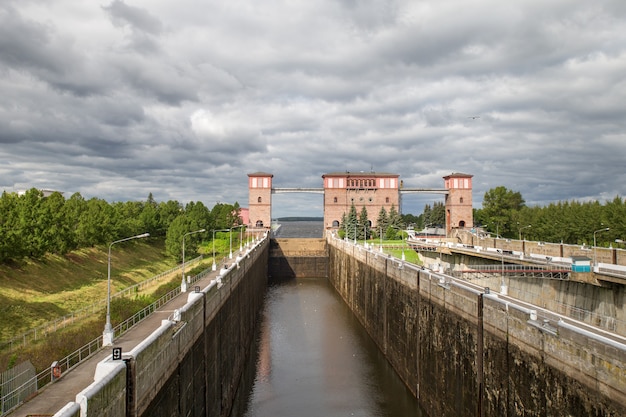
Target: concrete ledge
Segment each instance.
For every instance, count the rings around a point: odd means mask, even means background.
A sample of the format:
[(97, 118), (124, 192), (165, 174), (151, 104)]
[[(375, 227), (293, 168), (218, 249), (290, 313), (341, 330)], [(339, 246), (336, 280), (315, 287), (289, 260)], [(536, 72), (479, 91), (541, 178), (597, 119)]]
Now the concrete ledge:
[(126, 409), (126, 364), (122, 361), (111, 362), (108, 358), (97, 365), (95, 382), (76, 395), (76, 403), (80, 405), (80, 412), (81, 416), (90, 416), (115, 417), (125, 415)]
[(72, 403), (69, 403), (58, 411), (58, 412), (53, 415), (53, 417), (80, 417), (80, 405), (74, 402), (70, 402)]

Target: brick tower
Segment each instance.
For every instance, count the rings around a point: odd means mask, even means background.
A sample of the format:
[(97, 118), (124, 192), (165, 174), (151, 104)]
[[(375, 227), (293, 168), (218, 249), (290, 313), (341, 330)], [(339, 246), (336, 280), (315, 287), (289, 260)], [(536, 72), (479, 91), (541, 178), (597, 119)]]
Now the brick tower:
[(446, 234), (449, 235), (452, 229), (461, 228), (473, 228), (472, 188), (472, 175), (460, 173), (453, 173), (444, 177), (444, 187), (449, 190), (445, 200), (446, 218)]
[(249, 180), (249, 228), (262, 228), (269, 229), (271, 226), (271, 204), (272, 182), (273, 174), (261, 172), (257, 172), (248, 174)]

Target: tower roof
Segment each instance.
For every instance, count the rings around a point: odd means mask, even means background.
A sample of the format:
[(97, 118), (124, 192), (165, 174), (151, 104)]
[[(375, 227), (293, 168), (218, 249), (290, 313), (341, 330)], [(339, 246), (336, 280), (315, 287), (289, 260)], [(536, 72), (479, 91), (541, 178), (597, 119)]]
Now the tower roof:
[(443, 177), (444, 179), (455, 178), (472, 178), (473, 176), (473, 175), (462, 173), (452, 173), (448, 175)]
[(368, 172), (364, 171), (358, 171), (354, 172), (348, 171), (342, 172), (334, 172), (323, 174), (321, 178), (330, 177), (388, 177), (399, 177), (399, 174), (390, 173), (382, 172), (376, 172), (372, 171)]
[(273, 174), (264, 172), (256, 172), (247, 174), (249, 177), (273, 177)]

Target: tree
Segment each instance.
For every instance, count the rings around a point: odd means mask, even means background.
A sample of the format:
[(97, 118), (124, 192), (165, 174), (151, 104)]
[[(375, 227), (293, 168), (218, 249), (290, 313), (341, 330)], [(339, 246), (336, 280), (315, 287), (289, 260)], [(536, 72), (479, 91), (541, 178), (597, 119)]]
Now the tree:
[(344, 224), (344, 229), (347, 237), (351, 240), (355, 240), (356, 238), (355, 231), (358, 220), (357, 212), (356, 208), (354, 204), (352, 204), (348, 213), (346, 220)]
[(217, 203), (211, 210), (211, 216), (213, 220), (214, 224), (213, 228), (218, 229), (230, 228), (237, 225), (241, 224), (239, 203), (235, 203), (235, 205), (221, 203)]
[(151, 233), (149, 234), (154, 237), (166, 231), (161, 227), (159, 216), (158, 204), (154, 200), (152, 193), (149, 193), (148, 199), (144, 204), (140, 216), (140, 220), (142, 224), (142, 229), (146, 232)]
[(388, 225), (396, 228), (401, 227), (402, 223), (402, 219), (394, 205), (392, 204), (389, 211), (389, 221)]
[(69, 226), (70, 224), (67, 220), (65, 204), (65, 200), (61, 193), (55, 192), (47, 197), (43, 198), (40, 208), (40, 224), (42, 228), (42, 239), (43, 245), (42, 249), (46, 252), (58, 254), (64, 254), (71, 250), (74, 242), (72, 231)]
[(166, 236), (165, 245), (167, 254), (178, 261), (182, 261), (182, 254), (183, 236), (185, 240), (185, 258), (190, 257), (197, 256), (199, 244), (209, 231), (205, 228), (208, 231), (204, 233), (188, 233), (203, 229), (203, 227), (199, 227), (193, 218), (186, 216), (178, 216), (171, 224), (167, 231)]
[(166, 231), (174, 220), (179, 216), (183, 214), (183, 209), (182, 204), (174, 200), (170, 200), (166, 202), (162, 202), (158, 204), (158, 212), (159, 226), (158, 230), (162, 231)]
[(360, 239), (367, 240), (369, 233), (369, 225), (370, 227), (369, 221), (368, 214), (367, 210), (365, 206), (363, 206), (359, 216), (358, 229), (358, 238)]
[(86, 202), (86, 208), (81, 214), (79, 221), (79, 225), (77, 229), (77, 237), (80, 247), (94, 246), (98, 244), (106, 244), (115, 240), (118, 236), (114, 229), (114, 210), (106, 201), (96, 198), (92, 198)]
[(515, 222), (512, 218), (513, 214), (521, 209), (525, 206), (525, 202), (520, 193), (510, 190), (503, 186), (498, 186), (487, 191), (484, 196), (483, 201), (483, 210), (486, 217), (489, 218), (490, 226), (492, 223), (494, 227), (490, 227), (491, 230), (496, 230), (496, 225), (499, 233), (502, 234), (508, 233), (510, 236), (514, 229), (512, 223), (521, 221), (519, 219)]
[(19, 227), (19, 223), (17, 207), (19, 196), (15, 193), (11, 193), (3, 192), (0, 198), (0, 262), (6, 262), (10, 260), (17, 260), (24, 256), (25, 251)]

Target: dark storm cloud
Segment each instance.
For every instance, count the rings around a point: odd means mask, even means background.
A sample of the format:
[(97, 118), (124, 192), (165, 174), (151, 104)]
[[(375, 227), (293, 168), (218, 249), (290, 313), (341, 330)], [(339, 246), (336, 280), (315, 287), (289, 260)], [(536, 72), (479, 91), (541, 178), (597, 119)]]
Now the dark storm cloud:
[[(217, 2), (141, 0), (113, 1), (103, 5), (60, 0), (48, 2), (7, 0), (0, 8), (0, 186), (5, 189), (51, 188), (114, 200), (145, 199), (150, 192), (159, 200), (247, 203), (247, 172), (273, 172), (276, 186), (320, 187), (324, 172), (373, 170), (399, 173), (406, 186), (439, 188), (444, 175), (457, 171), (474, 174), (474, 206), (479, 207), (486, 190), (501, 185), (520, 192), (529, 204), (547, 204), (556, 200), (605, 199), (625, 194), (626, 116), (623, 106), (626, 96), (626, 7), (622, 1), (591, 3), (580, 0), (556, 0), (548, 3), (479, 1), (469, 4), (460, 0), (412, 2), (403, 0), (286, 2), (280, 0)], [(321, 202), (309, 196), (282, 197), (277, 215), (298, 214), (321, 215)], [(439, 196), (405, 198), (404, 211), (418, 213)]]

